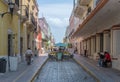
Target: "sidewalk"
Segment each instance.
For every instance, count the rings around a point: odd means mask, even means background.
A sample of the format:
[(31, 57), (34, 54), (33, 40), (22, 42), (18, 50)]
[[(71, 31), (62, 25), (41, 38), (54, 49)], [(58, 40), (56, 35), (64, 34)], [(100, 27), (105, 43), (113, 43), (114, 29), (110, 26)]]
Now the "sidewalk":
[(108, 68), (98, 67), (97, 65), (97, 61), (91, 59), (78, 55), (74, 55), (74, 60), (82, 66), (83, 68), (84, 69), (89, 73), (95, 78), (99, 81), (96, 82), (120, 82), (120, 71), (116, 70), (112, 68)]
[(41, 56), (35, 57), (33, 63), (32, 61), (31, 65), (27, 65), (25, 61), (21, 62), (18, 66), (18, 67), (17, 71), (13, 72), (8, 72), (3, 75), (0, 75), (0, 82), (30, 82), (34, 77), (39, 70), (46, 61), (47, 61), (48, 57), (49, 56), (44, 55), (46, 56)]

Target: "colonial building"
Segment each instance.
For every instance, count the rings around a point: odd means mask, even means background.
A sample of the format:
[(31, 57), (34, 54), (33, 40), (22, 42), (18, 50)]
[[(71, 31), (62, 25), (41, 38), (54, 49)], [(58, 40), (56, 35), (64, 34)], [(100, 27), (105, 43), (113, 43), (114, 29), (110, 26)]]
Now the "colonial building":
[(51, 40), (52, 36), (50, 28), (45, 18), (46, 17), (41, 17), (43, 18), (39, 18), (40, 28), (41, 26), (42, 39), (42, 48), (46, 51), (47, 51), (51, 44)]
[[(120, 38), (119, 36), (120, 32), (120, 20), (119, 15), (120, 17), (119, 7), (120, 9), (119, 2), (120, 4), (119, 0), (77, 0), (76, 4), (75, 5), (72, 14), (73, 12), (73, 17), (77, 18), (79, 20), (75, 20), (73, 21), (78, 23), (71, 27), (73, 28), (77, 28), (74, 32), (70, 38), (72, 38), (70, 41), (74, 43), (72, 40), (75, 40), (77, 45), (76, 45), (78, 49), (79, 54), (84, 55), (84, 51), (87, 50), (87, 53), (88, 57), (96, 60), (98, 56), (97, 52), (102, 52), (106, 51), (109, 52), (112, 58), (112, 67), (120, 70), (120, 52), (119, 47), (120, 49), (120, 42), (119, 44)], [(70, 26), (71, 24), (72, 19), (70, 22)], [(82, 21), (77, 21), (80, 20)]]
[(29, 46), (34, 52), (35, 50), (36, 42), (35, 41), (36, 35), (37, 37), (36, 32), (38, 24), (37, 21), (38, 23), (38, 11), (39, 13), (38, 6), (36, 0), (25, 0), (27, 1), (21, 0), (20, 3), (20, 12), (19, 10), (20, 18), (21, 26), (20, 33), (21, 37), (20, 38), (20, 44), (21, 42), (20, 46), (21, 44), (20, 49), (21, 57), (24, 53), (25, 51)]
[[(7, 70), (12, 70), (12, 66), (17, 68), (17, 66), (18, 62), (22, 61), (24, 58), (24, 54), (25, 50), (29, 47), (34, 51), (36, 45), (35, 44), (35, 36), (34, 36), (36, 32), (38, 19), (38, 6), (36, 0), (0, 0), (0, 40), (0, 58), (3, 57), (6, 59), (7, 63)], [(16, 68), (13, 68), (14, 69)]]
[(40, 25), (41, 27), (40, 22), (38, 22), (37, 32), (36, 43), (36, 49), (38, 50), (39, 54), (40, 54), (42, 50), (41, 51), (42, 45), (42, 33), (41, 29)]
[(0, 58), (3, 57), (6, 59), (7, 63), (7, 68), (5, 69), (10, 70), (11, 62), (10, 64), (11, 60), (11, 57), (15, 56), (16, 58), (19, 53), (19, 32), (18, 34), (19, 30), (19, 17), (17, 12), (19, 8), (19, 0), (14, 0), (10, 1), (6, 0), (0, 0)]

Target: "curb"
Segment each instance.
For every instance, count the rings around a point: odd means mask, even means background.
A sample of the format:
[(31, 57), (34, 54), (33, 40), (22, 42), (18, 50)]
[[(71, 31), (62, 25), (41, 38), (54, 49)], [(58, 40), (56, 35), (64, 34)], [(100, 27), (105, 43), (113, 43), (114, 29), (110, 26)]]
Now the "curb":
[(95, 82), (100, 82), (100, 81), (93, 72), (92, 72), (86, 67), (82, 64), (78, 62), (74, 57), (73, 60), (77, 63), (89, 74), (97, 81)]
[(44, 65), (45, 65), (48, 60), (48, 56), (47, 58), (37, 71), (35, 72), (32, 78), (29, 82), (34, 82), (37, 76), (38, 74), (39, 76), (39, 73)]

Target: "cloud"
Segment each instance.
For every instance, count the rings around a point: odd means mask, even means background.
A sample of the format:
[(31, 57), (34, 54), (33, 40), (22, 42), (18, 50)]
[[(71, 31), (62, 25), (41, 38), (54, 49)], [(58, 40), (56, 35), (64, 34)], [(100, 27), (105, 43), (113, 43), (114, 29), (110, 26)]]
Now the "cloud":
[(51, 27), (52, 26), (54, 28), (59, 28), (57, 29), (61, 28), (65, 28), (69, 23), (68, 19), (70, 18), (64, 18), (62, 19), (54, 17), (53, 18), (51, 17), (49, 18), (47, 18), (47, 20)]
[(59, 3), (61, 4), (44, 4), (40, 5), (39, 10), (39, 17), (40, 17), (44, 16), (46, 19), (51, 29), (52, 33), (55, 38), (55, 41), (58, 42), (62, 41), (63, 38), (65, 33), (66, 27), (68, 26), (69, 22), (69, 18), (71, 14), (72, 10), (72, 6), (73, 8), (72, 4), (63, 3), (65, 4)]
[(65, 34), (66, 27), (68, 26), (68, 22), (67, 18), (62, 19), (58, 18), (49, 18), (47, 19), (51, 28), (51, 30), (53, 34), (54, 38), (55, 36), (55, 40), (58, 44), (58, 42), (62, 42), (63, 38)]

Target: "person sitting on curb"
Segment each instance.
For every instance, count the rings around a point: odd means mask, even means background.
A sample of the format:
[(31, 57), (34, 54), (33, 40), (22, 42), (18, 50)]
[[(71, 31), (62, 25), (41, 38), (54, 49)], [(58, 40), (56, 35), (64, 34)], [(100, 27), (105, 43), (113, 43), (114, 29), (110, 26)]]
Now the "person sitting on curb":
[(109, 66), (106, 64), (110, 63), (111, 65), (111, 58), (109, 53), (105, 51), (104, 53), (105, 57), (104, 60), (103, 64), (104, 62), (104, 67), (105, 67)]

